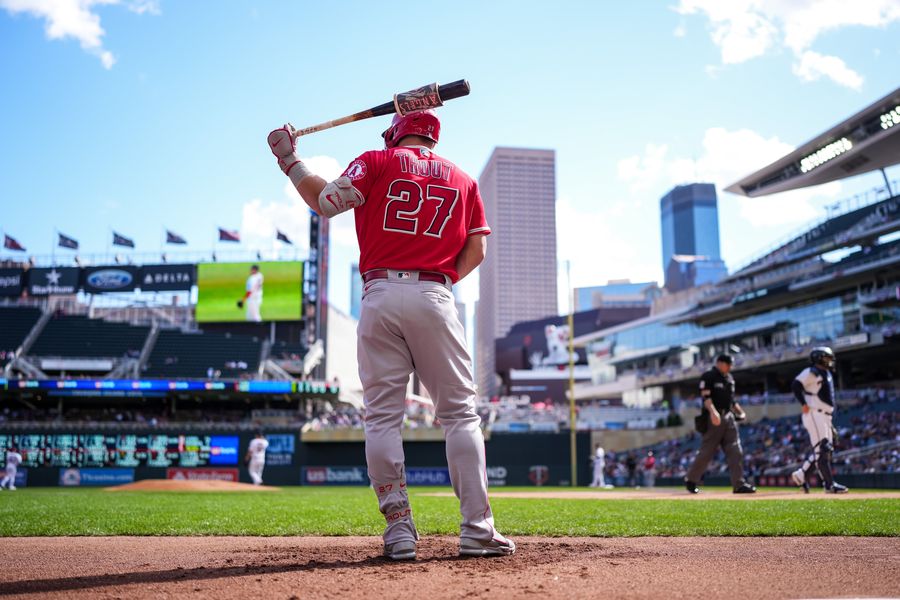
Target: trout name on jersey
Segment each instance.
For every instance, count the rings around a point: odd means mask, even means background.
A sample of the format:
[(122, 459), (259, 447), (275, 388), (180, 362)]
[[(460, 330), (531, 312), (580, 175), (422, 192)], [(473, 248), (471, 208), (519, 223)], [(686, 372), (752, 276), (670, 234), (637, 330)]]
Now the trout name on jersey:
[[(439, 160), (429, 159), (428, 158), (418, 159), (406, 152), (400, 152), (396, 154), (398, 160), (401, 172), (425, 177), (429, 177), (443, 180), (449, 182), (452, 173), (453, 165)], [(425, 151), (421, 154), (425, 156), (430, 156), (430, 152)]]

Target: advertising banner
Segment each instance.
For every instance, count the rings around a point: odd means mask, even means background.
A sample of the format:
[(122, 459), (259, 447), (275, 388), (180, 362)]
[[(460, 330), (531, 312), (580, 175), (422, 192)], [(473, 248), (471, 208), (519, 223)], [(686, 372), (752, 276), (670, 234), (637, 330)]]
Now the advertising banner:
[(447, 486), (451, 485), (448, 467), (410, 467), (406, 469), (406, 477), (407, 485), (414, 486)]
[[(287, 262), (227, 263), (202, 263), (197, 266), (197, 277), (198, 295), (196, 310), (197, 322), (218, 322), (299, 321), (301, 317), (303, 266), (301, 261)], [(248, 290), (252, 294), (246, 297)], [(255, 273), (251, 267), (256, 267)]]
[(236, 465), (238, 462), (238, 446), (239, 440), (238, 436), (211, 436), (210, 440), (209, 455), (209, 465)]
[(502, 466), (488, 466), (486, 470), (489, 486), (506, 486), (507, 484), (508, 471), (506, 467)]
[(292, 434), (269, 434), (265, 436), (269, 443), (266, 453), (265, 462), (267, 466), (291, 466), (293, 462), (293, 458), (295, 450), (295, 440), (296, 436)]
[(24, 270), (15, 268), (2, 268), (0, 271), (0, 296), (11, 296), (15, 297), (20, 296), (23, 288), (23, 278)]
[(131, 266), (118, 266), (90, 267), (83, 269), (83, 288), (85, 292), (92, 293), (126, 292), (132, 291), (137, 287), (138, 273), (138, 268)]
[(27, 271), (28, 281), (28, 293), (32, 296), (42, 296), (60, 294), (74, 294), (78, 291), (79, 283), (80, 269), (76, 268), (33, 268)]
[(59, 485), (64, 486), (109, 486), (130, 483), (134, 482), (134, 469), (114, 468), (70, 468), (60, 470), (59, 479)]
[(139, 270), (138, 286), (143, 291), (189, 291), (196, 281), (196, 267), (192, 264), (164, 264), (162, 265), (145, 265)]
[(301, 470), (301, 485), (353, 485), (366, 486), (370, 485), (366, 467), (359, 466), (341, 467), (329, 467), (303, 467)]
[(174, 480), (199, 481), (224, 481), (239, 482), (238, 469), (187, 468), (168, 468), (166, 475), (167, 479)]

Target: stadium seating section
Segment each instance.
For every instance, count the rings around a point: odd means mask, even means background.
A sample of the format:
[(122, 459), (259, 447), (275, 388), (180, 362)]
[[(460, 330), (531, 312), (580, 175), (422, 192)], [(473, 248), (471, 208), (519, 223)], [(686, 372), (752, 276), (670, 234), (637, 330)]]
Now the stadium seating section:
[(48, 357), (94, 358), (118, 358), (126, 356), (137, 358), (146, 341), (150, 328), (134, 326), (128, 324), (111, 322), (79, 316), (53, 317), (45, 327), (29, 352), (29, 356)]
[(274, 359), (279, 359), (290, 360), (304, 357), (308, 350), (306, 346), (302, 344), (291, 344), (279, 341), (276, 341), (272, 346), (270, 352), (270, 357)]
[(900, 197), (895, 197), (843, 214), (828, 220), (812, 228), (744, 268), (751, 269), (762, 265), (775, 263), (793, 256), (804, 255), (821, 246), (833, 238), (853, 233), (863, 228), (872, 228), (884, 222), (895, 220), (900, 212)]
[(165, 330), (160, 332), (145, 369), (144, 376), (151, 377), (207, 378), (211, 370), (215, 378), (230, 379), (238, 379), (255, 373), (258, 368), (262, 344), (258, 338), (244, 336), (213, 333), (185, 333), (178, 330)]
[(41, 316), (41, 312), (38, 308), (24, 307), (0, 307), (0, 366), (4, 366), (11, 360), (12, 355), (25, 339)]

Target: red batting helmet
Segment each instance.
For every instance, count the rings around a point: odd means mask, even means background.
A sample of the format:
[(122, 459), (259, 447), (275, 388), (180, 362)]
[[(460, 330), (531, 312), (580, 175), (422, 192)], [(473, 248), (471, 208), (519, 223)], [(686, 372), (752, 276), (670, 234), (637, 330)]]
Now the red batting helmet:
[(412, 112), (404, 115), (395, 114), (389, 128), (381, 134), (385, 141), (385, 148), (391, 148), (396, 147), (401, 139), (408, 135), (416, 135), (424, 137), (437, 143), (440, 135), (440, 121), (432, 109)]

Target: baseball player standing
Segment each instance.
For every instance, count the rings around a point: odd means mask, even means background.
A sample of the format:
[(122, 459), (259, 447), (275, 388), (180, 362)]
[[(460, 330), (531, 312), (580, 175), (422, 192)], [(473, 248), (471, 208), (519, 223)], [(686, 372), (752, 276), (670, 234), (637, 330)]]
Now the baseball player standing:
[(268, 134), (268, 143), (278, 162), (312, 210), (328, 218), (354, 208), (364, 290), (358, 332), (359, 375), (364, 388), (366, 453), (369, 476), (387, 524), (383, 534), (384, 554), (393, 560), (415, 559), (418, 535), (407, 495), (401, 427), (404, 416), (407, 382), (414, 371), (435, 400), (436, 415), (444, 428), (449, 471), (462, 516), (459, 554), (472, 556), (511, 555), (516, 544), (496, 531), (488, 497), (484, 441), (476, 408), (472, 365), (450, 287), (481, 264), (486, 252), (486, 236), (490, 233), (477, 183), (453, 163), (432, 151), (440, 136), (440, 122), (432, 110), (396, 115), (383, 135), (385, 148), (363, 153), (332, 183), (312, 174), (299, 159), (289, 124)]
[(604, 474), (605, 464), (605, 452), (603, 448), (598, 445), (595, 451), (595, 455), (593, 459), (593, 480), (589, 487), (597, 487), (604, 488), (606, 487)]
[(256, 436), (249, 444), (245, 459), (248, 466), (248, 471), (254, 485), (260, 485), (263, 483), (262, 476), (265, 464), (265, 454), (269, 443), (260, 431)]
[(245, 308), (246, 314), (245, 320), (249, 322), (262, 322), (261, 307), (263, 296), (263, 286), (264, 278), (257, 265), (250, 266), (250, 274), (246, 280), (245, 295), (237, 304), (239, 308)]
[(8, 490), (17, 490), (15, 484), (18, 466), (23, 461), (21, 454), (17, 452), (15, 447), (11, 447), (6, 454), (6, 459), (5, 476), (0, 483), (0, 489), (4, 489), (8, 486)]
[(792, 391), (802, 406), (801, 420), (810, 437), (813, 448), (812, 455), (806, 459), (800, 468), (791, 474), (793, 480), (798, 486), (802, 486), (805, 492), (809, 491), (808, 476), (813, 467), (817, 468), (825, 487), (826, 493), (847, 493), (849, 488), (834, 481), (831, 463), (834, 439), (832, 420), (836, 406), (832, 371), (834, 366), (835, 356), (830, 347), (816, 347), (811, 352), (809, 357), (811, 365), (803, 370), (792, 383)]

